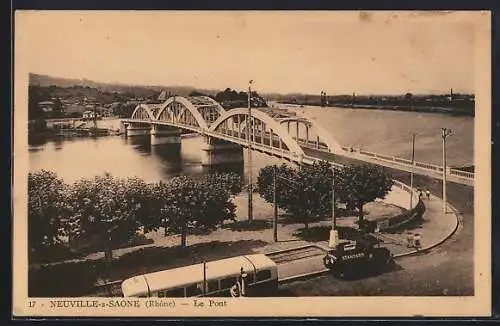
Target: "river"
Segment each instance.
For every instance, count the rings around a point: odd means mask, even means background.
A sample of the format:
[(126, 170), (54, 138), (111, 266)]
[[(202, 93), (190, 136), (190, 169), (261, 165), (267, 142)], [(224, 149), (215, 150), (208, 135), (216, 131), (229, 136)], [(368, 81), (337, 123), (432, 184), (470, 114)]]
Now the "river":
[[(310, 107), (293, 108), (300, 114), (314, 119), (326, 129), (343, 146), (359, 148), (374, 152), (410, 158), (411, 152), (411, 134), (416, 133), (415, 156), (416, 161), (440, 164), (442, 152), (441, 127), (451, 128), (454, 134), (447, 139), (448, 162), (450, 166), (474, 165), (474, 118), (434, 113), (422, 113), (395, 111)], [(172, 145), (150, 146), (148, 137), (137, 137), (110, 136), (98, 138), (84, 138), (52, 140), (29, 145), (29, 167), (31, 172), (42, 169), (53, 170), (67, 182), (72, 182), (82, 177), (90, 177), (107, 172), (120, 177), (138, 176), (149, 182), (168, 179), (179, 174), (196, 175), (206, 173), (211, 169), (201, 166), (201, 147), (202, 141), (201, 137), (183, 138), (181, 146)], [(252, 171), (255, 178), (259, 169), (269, 164), (279, 164), (280, 160), (254, 151)], [(214, 169), (226, 171), (228, 170), (247, 175), (248, 165), (238, 164)], [(98, 126), (111, 126), (118, 128), (119, 120), (100, 120)], [(248, 156), (245, 150), (245, 161)]]

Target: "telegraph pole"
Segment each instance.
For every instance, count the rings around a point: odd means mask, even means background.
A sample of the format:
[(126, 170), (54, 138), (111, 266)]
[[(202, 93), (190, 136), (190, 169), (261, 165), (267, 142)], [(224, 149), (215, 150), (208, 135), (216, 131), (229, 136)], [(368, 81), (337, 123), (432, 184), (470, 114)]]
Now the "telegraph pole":
[(446, 190), (446, 174), (447, 176), (446, 169), (446, 141), (447, 137), (451, 135), (452, 133), (451, 129), (447, 128), (441, 128), (442, 130), (442, 135), (443, 155), (443, 159), (442, 157), (443, 163), (443, 192), (443, 212), (447, 214), (447, 209)]
[(410, 205), (409, 209), (411, 210), (412, 209), (413, 199), (413, 189), (414, 173), (415, 155), (415, 134), (412, 134), (412, 164), (410, 178)]
[(206, 294), (207, 290), (207, 284), (206, 267), (206, 261), (204, 258), (203, 263), (203, 294)]
[(246, 133), (248, 149), (248, 220), (251, 221), (253, 220), (253, 186), (252, 181), (253, 183), (252, 172), (252, 147), (250, 134), (253, 127), (252, 123), (251, 102), (251, 86), (254, 80), (250, 80), (248, 87), (248, 106), (247, 127), (247, 131)]
[(330, 238), (329, 245), (332, 249), (333, 248), (335, 247), (338, 241), (338, 232), (336, 228), (335, 201), (335, 167), (336, 166), (332, 165), (332, 227), (330, 233)]
[(278, 241), (277, 232), (277, 226), (278, 212), (276, 196), (276, 166), (273, 166), (273, 204), (274, 208), (273, 225), (273, 234), (274, 242), (276, 242)]

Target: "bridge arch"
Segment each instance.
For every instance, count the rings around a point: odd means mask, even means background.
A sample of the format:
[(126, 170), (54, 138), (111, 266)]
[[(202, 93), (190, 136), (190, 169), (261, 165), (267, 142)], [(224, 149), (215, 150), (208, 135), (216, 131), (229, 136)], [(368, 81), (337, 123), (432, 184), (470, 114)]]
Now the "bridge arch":
[(328, 148), (330, 152), (335, 153), (340, 153), (344, 151), (341, 146), (331, 135), (327, 130), (315, 121), (311, 119), (305, 117), (301, 117), (293, 116), (295, 117), (284, 118), (279, 120), (280, 125), (291, 122), (300, 123), (305, 125), (323, 141)]
[(213, 99), (208, 96), (200, 96), (200, 98), (202, 98), (212, 104), (217, 110), (220, 116), (224, 115), (227, 111), (224, 108), (220, 103)]
[(152, 109), (146, 104), (141, 104), (137, 105), (133, 112), (130, 119), (149, 120), (156, 120), (156, 118), (154, 114)]
[[(167, 114), (167, 120), (171, 118), (171, 122), (179, 122), (179, 120), (184, 113), (185, 116), (188, 111), (193, 117), (201, 130), (202, 131), (208, 130), (209, 126), (195, 105), (188, 100), (187, 98), (179, 96), (169, 97), (159, 108), (154, 120), (160, 121), (164, 121), (161, 116)], [(176, 112), (170, 107), (174, 103), (181, 103), (185, 110), (180, 112)]]
[[(258, 110), (252, 110), (252, 117), (254, 120), (254, 127), (255, 125), (255, 120), (258, 120), (262, 127), (273, 131), (273, 135), (276, 134), (279, 141), (285, 144), (289, 151), (303, 157), (305, 155), (303, 149), (299, 145), (279, 123), (267, 114)], [(243, 115), (246, 117), (248, 113), (248, 108), (236, 108), (228, 111), (217, 119), (209, 128), (209, 132), (216, 133), (218, 129), (230, 120), (234, 123), (233, 118)], [(246, 124), (242, 120), (240, 124), (245, 125), (246, 130)], [(262, 132), (266, 131), (264, 128)]]

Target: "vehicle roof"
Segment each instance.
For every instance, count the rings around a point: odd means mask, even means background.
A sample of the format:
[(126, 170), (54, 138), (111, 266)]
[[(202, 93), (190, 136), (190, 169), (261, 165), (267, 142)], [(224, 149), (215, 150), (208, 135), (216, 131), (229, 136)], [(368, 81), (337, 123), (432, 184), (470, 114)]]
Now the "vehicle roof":
[[(203, 279), (203, 263), (191, 265), (152, 273), (136, 276), (125, 280), (122, 285), (122, 290), (125, 295), (130, 295), (142, 293), (147, 293), (149, 286), (149, 291), (154, 292), (162, 289), (180, 287), (198, 282)], [(269, 268), (277, 266), (272, 260), (263, 254), (257, 254), (253, 255), (241, 256), (208, 262), (206, 264), (206, 280), (222, 278), (229, 275), (239, 276), (241, 267), (247, 273), (252, 272), (256, 269)]]

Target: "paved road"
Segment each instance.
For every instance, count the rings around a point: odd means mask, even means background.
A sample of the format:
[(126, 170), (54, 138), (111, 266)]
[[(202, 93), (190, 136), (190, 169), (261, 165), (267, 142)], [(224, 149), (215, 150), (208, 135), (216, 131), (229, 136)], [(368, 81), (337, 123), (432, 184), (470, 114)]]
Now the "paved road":
[[(473, 249), (474, 235), (473, 188), (455, 183), (448, 183), (448, 201), (459, 210), (463, 217), (463, 222), (455, 234), (439, 247), (426, 254), (401, 258), (397, 262), (397, 267), (395, 271), (348, 281), (335, 279), (331, 274), (280, 285), (280, 296), (349, 296), (364, 295), (368, 296), (379, 295), (415, 296), (462, 295), (474, 295), (474, 274)], [(415, 176), (415, 185), (428, 189), (436, 196), (442, 191), (440, 182), (424, 176)], [(404, 182), (408, 182), (406, 175), (399, 171), (392, 171), (394, 177)]]

